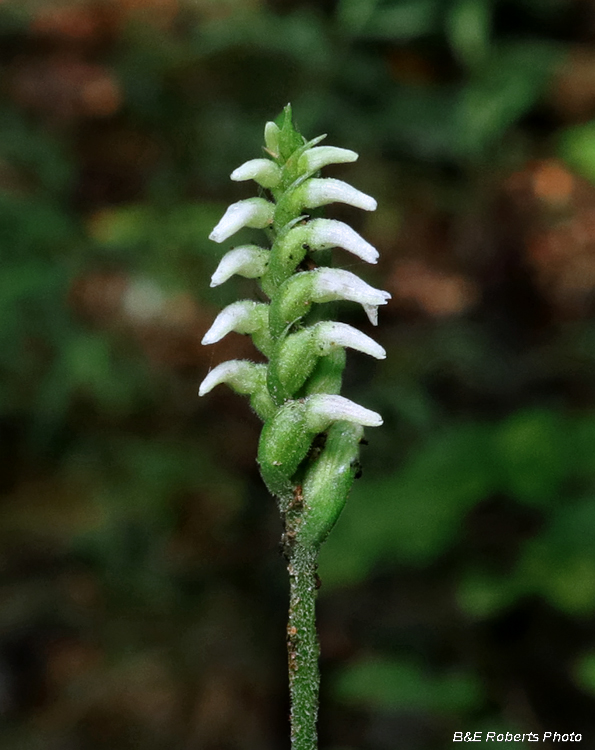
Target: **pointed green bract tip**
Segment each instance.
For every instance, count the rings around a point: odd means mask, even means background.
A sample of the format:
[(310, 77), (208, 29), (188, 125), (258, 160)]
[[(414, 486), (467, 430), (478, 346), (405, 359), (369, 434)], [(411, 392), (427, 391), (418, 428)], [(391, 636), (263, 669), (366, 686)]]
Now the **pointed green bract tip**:
[(280, 128), (279, 139), (279, 154), (283, 162), (288, 160), (295, 151), (305, 143), (305, 140), (293, 122), (293, 118), (291, 104), (287, 104), (275, 121)]

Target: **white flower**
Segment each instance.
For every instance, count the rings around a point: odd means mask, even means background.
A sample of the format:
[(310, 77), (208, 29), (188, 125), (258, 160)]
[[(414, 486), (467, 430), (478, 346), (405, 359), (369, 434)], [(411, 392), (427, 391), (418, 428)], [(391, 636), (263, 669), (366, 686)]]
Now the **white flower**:
[(268, 305), (250, 300), (244, 300), (228, 305), (218, 314), (213, 323), (202, 339), (201, 344), (208, 345), (219, 341), (232, 330), (242, 334), (250, 334), (265, 328), (268, 314)]
[(308, 242), (316, 249), (322, 250), (333, 247), (340, 247), (350, 252), (365, 261), (373, 264), (377, 263), (379, 255), (376, 249), (349, 226), (342, 221), (327, 219), (315, 219), (306, 224), (309, 235)]
[(234, 170), (231, 175), (232, 181), (243, 181), (252, 179), (264, 188), (273, 188), (279, 186), (281, 179), (281, 169), (276, 163), (269, 159), (263, 158), (259, 158), (250, 160)]
[(347, 149), (329, 146), (321, 146), (306, 150), (300, 157), (298, 161), (298, 168), (301, 173), (313, 173), (330, 164), (334, 164), (354, 162), (358, 159), (358, 153)]
[(339, 421), (347, 421), (364, 426), (375, 427), (383, 424), (383, 420), (380, 414), (365, 408), (346, 398), (339, 395), (316, 394), (305, 399), (308, 427), (319, 432), (325, 431), (331, 423)]
[(354, 274), (343, 269), (327, 268), (320, 268), (315, 271), (311, 272), (313, 281), (312, 292), (312, 299), (316, 302), (328, 302), (341, 299), (361, 303), (373, 326), (377, 324), (377, 307), (386, 304), (391, 297), (390, 293), (373, 288)]
[(328, 354), (334, 347), (347, 347), (369, 355), (377, 359), (386, 359), (386, 353), (385, 349), (377, 343), (370, 337), (353, 327), (345, 323), (325, 321), (317, 324), (313, 327), (313, 332), (316, 342), (322, 349), (321, 354)]
[(252, 393), (260, 387), (266, 378), (266, 365), (253, 363), (247, 360), (231, 360), (220, 364), (210, 371), (199, 387), (199, 396), (203, 396), (210, 392), (213, 388), (222, 383), (227, 383), (236, 391), (243, 394)]
[(223, 242), (243, 227), (264, 228), (273, 221), (274, 205), (262, 198), (251, 198), (231, 204), (227, 209), (224, 215), (209, 235), (209, 239), (219, 243)]
[(315, 208), (335, 202), (341, 202), (368, 211), (374, 211), (378, 205), (375, 199), (340, 180), (329, 178), (310, 178), (303, 183), (295, 190), (294, 199), (304, 207)]
[(242, 245), (226, 253), (221, 260), (216, 270), (212, 276), (210, 286), (215, 287), (222, 284), (235, 274), (248, 278), (259, 278), (265, 272), (269, 258), (269, 251), (263, 248), (253, 245)]
[(276, 157), (279, 155), (279, 139), (280, 129), (274, 122), (270, 121), (265, 124), (264, 137), (266, 146), (270, 153)]

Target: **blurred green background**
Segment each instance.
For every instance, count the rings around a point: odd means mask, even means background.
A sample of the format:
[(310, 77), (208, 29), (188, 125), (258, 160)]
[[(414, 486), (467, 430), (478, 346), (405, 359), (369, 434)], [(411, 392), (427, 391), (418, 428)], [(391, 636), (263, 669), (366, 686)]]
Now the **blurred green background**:
[[(205, 238), (229, 202), (254, 194), (253, 187), (229, 182), (231, 169), (260, 154), (264, 124), (290, 100), (301, 132), (361, 153), (358, 164), (327, 171), (376, 196), (380, 209), (371, 216), (334, 205), (327, 214), (350, 222), (381, 250), (380, 266), (371, 269), (338, 252), (336, 261), (394, 295), (375, 334), (389, 354), (379, 366), (350, 353), (344, 393), (386, 417), (363, 453), (364, 473), (322, 555), (319, 615), (323, 679), (320, 731), (322, 750), (442, 750), (457, 731), (581, 732), (585, 748), (595, 746), (595, 172), (595, 5), (589, 0), (6, 0), (0, 4), (0, 745), (3, 750), (274, 750), (288, 747), (285, 644), (286, 572), (278, 550), (281, 522), (258, 476), (254, 458), (260, 425), (244, 400), (222, 387), (199, 401), (196, 387), (210, 367), (230, 357), (253, 356), (250, 342), (234, 334), (210, 349), (198, 342), (222, 305), (255, 292), (255, 284), (238, 278), (213, 291), (208, 282), (223, 249)], [(361, 312), (345, 305), (342, 319), (368, 331)]]

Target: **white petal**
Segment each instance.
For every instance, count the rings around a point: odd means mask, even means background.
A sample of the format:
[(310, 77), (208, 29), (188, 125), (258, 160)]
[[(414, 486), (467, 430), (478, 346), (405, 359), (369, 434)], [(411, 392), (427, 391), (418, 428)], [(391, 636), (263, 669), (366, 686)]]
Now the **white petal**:
[(266, 365), (259, 365), (246, 360), (231, 360), (220, 364), (210, 371), (202, 382), (199, 388), (199, 396), (203, 396), (210, 392), (213, 388), (222, 383), (228, 383), (241, 393), (249, 393), (257, 386), (259, 377), (262, 377), (262, 368), (266, 369)]
[(270, 121), (265, 124), (264, 137), (266, 146), (268, 150), (276, 156), (279, 154), (279, 140), (280, 128), (274, 122)]
[(347, 324), (339, 322), (321, 322), (315, 326), (315, 335), (318, 342), (326, 348), (330, 348), (334, 346), (347, 347), (369, 355), (377, 359), (386, 359), (386, 353), (385, 349), (368, 336), (357, 329)]
[(324, 249), (332, 247), (341, 247), (367, 262), (376, 264), (379, 256), (378, 251), (349, 226), (345, 223), (337, 220), (323, 219), (314, 219), (307, 225), (311, 232), (311, 244), (318, 249)]
[(262, 198), (252, 198), (234, 203), (228, 207), (224, 215), (209, 236), (209, 239), (219, 243), (223, 242), (240, 229), (244, 227), (263, 228), (273, 221), (274, 205)]
[(263, 158), (250, 160), (234, 170), (231, 175), (232, 181), (243, 181), (252, 179), (264, 188), (273, 188), (278, 186), (281, 180), (281, 170), (279, 166), (269, 159)]
[(302, 171), (313, 173), (330, 164), (334, 164), (354, 162), (358, 159), (358, 154), (351, 150), (329, 146), (321, 146), (306, 150), (299, 159), (298, 164), (298, 168)]
[(231, 331), (235, 331), (239, 333), (253, 333), (256, 329), (260, 327), (261, 322), (255, 314), (260, 307), (267, 307), (260, 303), (249, 300), (245, 300), (233, 303), (224, 308), (217, 316), (209, 330), (205, 334), (201, 342), (204, 345), (208, 345), (218, 342)]
[(314, 430), (318, 427), (325, 429), (330, 423), (338, 421), (347, 421), (366, 426), (373, 427), (383, 425), (383, 420), (380, 414), (365, 408), (346, 398), (338, 395), (317, 394), (306, 398), (308, 421), (312, 423)]
[(329, 178), (309, 178), (296, 191), (305, 207), (316, 208), (334, 202), (342, 202), (367, 211), (374, 211), (378, 205), (375, 199), (340, 180)]
[(246, 278), (259, 278), (265, 271), (268, 263), (269, 253), (266, 249), (253, 245), (244, 245), (233, 249), (224, 255), (212, 276), (210, 286), (215, 287), (220, 285), (229, 279), (233, 275), (237, 274)]

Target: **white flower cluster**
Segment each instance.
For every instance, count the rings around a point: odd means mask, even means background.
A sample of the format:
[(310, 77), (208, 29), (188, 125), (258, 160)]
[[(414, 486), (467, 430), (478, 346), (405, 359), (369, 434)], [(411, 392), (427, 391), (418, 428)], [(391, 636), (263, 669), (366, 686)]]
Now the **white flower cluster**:
[[(281, 279), (275, 278), (269, 284), (280, 284), (277, 294), (290, 299), (290, 308), (344, 299), (361, 304), (372, 324), (377, 325), (378, 306), (387, 304), (391, 294), (374, 288), (349, 271), (325, 267), (296, 272), (296, 266), (308, 251), (315, 260), (317, 252), (338, 246), (369, 263), (377, 263), (377, 250), (344, 222), (330, 219), (308, 219), (303, 212), (335, 202), (341, 202), (368, 211), (376, 210), (377, 203), (373, 198), (340, 180), (315, 176), (323, 166), (356, 161), (358, 155), (347, 149), (316, 145), (323, 137), (315, 139), (292, 156), (294, 171), (290, 182), (288, 178), (289, 160), (281, 158), (281, 129), (270, 121), (265, 128), (266, 149), (272, 158), (259, 158), (250, 160), (232, 172), (231, 179), (237, 181), (251, 180), (272, 193), (273, 201), (262, 197), (238, 201), (229, 207), (210, 235), (211, 240), (222, 243), (244, 227), (261, 228), (272, 227), (276, 238), (271, 249), (250, 245), (241, 245), (224, 254), (211, 280), (211, 287), (219, 286), (235, 274), (248, 278), (263, 279), (263, 287), (275, 254), (285, 259), (280, 266)], [(305, 345), (314, 357), (323, 357), (340, 348), (351, 348), (382, 360), (386, 355), (384, 349), (369, 337), (351, 326), (336, 322), (320, 322), (292, 333), (286, 325), (282, 337), (269, 334), (269, 304), (245, 300), (229, 305), (220, 313), (202, 340), (203, 345), (215, 343), (232, 331), (252, 335), (260, 349), (273, 358), (277, 355), (291, 364), (292, 347), (300, 353)], [(301, 397), (307, 405), (308, 421), (324, 430), (333, 422), (345, 421), (367, 426), (382, 425), (381, 416), (339, 395), (315, 393)], [(199, 395), (204, 395), (224, 381), (241, 393), (253, 393), (256, 388), (264, 387), (266, 366), (236, 360), (221, 364), (211, 371), (200, 386)], [(278, 209), (281, 202), (292, 217), (284, 226), (277, 227)]]

